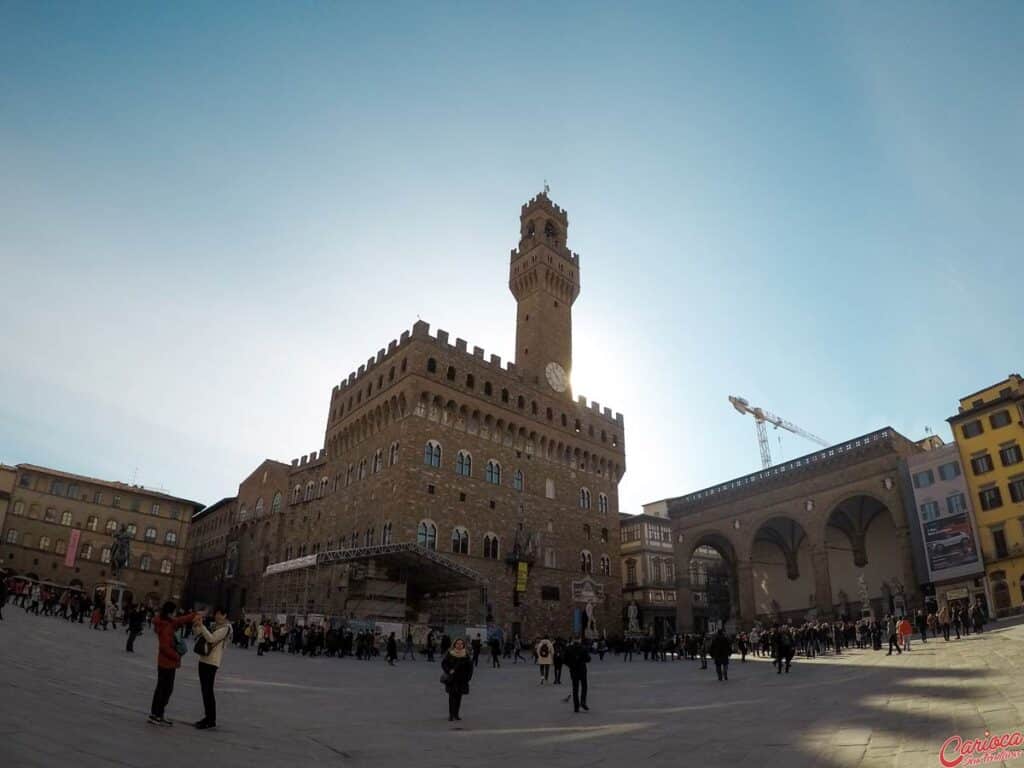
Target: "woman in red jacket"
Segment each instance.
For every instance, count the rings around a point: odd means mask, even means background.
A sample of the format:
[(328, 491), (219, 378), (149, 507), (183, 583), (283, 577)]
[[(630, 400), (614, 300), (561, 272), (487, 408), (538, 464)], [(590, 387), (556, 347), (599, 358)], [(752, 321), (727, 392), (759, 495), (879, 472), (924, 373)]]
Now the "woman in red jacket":
[(175, 633), (178, 628), (190, 624), (197, 617), (197, 613), (190, 613), (177, 617), (173, 617), (176, 607), (173, 602), (169, 601), (163, 604), (159, 615), (152, 620), (153, 628), (158, 638), (158, 679), (154, 693), (148, 722), (156, 725), (171, 726), (172, 722), (164, 718), (164, 712), (173, 690), (176, 669), (181, 666), (181, 657), (175, 647)]

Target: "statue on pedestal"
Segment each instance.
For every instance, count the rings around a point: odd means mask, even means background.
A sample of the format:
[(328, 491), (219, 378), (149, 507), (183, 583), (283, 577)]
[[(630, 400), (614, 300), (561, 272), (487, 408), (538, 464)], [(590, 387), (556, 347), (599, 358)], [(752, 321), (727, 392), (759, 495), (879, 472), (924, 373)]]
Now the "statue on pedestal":
[(112, 534), (113, 542), (111, 549), (111, 573), (114, 578), (118, 578), (122, 570), (128, 567), (130, 559), (130, 544), (131, 536), (126, 532), (126, 527), (122, 524), (119, 530)]
[(640, 633), (640, 627), (638, 617), (638, 608), (636, 602), (632, 601), (627, 608), (627, 617), (628, 621), (627, 626), (627, 631), (630, 633)]

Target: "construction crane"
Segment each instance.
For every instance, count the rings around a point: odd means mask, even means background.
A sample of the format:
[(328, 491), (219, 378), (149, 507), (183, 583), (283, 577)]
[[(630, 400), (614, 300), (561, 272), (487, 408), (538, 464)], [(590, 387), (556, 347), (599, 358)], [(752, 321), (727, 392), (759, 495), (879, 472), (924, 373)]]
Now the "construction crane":
[(770, 423), (776, 428), (782, 428), (788, 431), (801, 436), (824, 447), (828, 447), (831, 443), (819, 437), (758, 407), (752, 407), (744, 397), (729, 396), (728, 400), (737, 411), (742, 414), (750, 414), (755, 420), (760, 448), (762, 467), (766, 469), (772, 466), (772, 461), (765, 423)]

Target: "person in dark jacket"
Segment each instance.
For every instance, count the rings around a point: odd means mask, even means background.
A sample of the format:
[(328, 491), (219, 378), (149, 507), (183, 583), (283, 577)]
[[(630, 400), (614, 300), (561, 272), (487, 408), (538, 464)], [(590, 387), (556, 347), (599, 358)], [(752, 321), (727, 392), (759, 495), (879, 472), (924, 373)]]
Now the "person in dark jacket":
[(386, 655), (387, 663), (392, 666), (397, 658), (397, 643), (395, 633), (391, 632), (387, 640), (386, 647)]
[(172, 722), (164, 718), (165, 708), (173, 691), (176, 670), (181, 664), (181, 657), (175, 646), (175, 633), (178, 628), (191, 624), (198, 614), (190, 613), (175, 617), (176, 606), (171, 600), (163, 604), (159, 616), (153, 619), (153, 627), (158, 639), (158, 680), (154, 693), (148, 722), (156, 725), (171, 726)]
[(710, 645), (710, 654), (714, 662), (716, 671), (719, 681), (728, 681), (728, 670), (729, 658), (732, 652), (732, 648), (730, 640), (726, 637), (723, 630), (719, 629), (716, 633)]
[(442, 668), (445, 674), (445, 689), (448, 694), (449, 702), (449, 721), (461, 721), (460, 710), (462, 697), (469, 694), (469, 682), (473, 674), (473, 664), (466, 647), (464, 639), (458, 637), (450, 647), (442, 660)]
[(139, 605), (131, 608), (128, 617), (128, 636), (126, 648), (126, 652), (134, 653), (134, 641), (142, 631), (145, 620), (145, 613)]
[(781, 674), (784, 666), (787, 675), (790, 670), (792, 660), (795, 654), (795, 650), (794, 639), (788, 627), (776, 629), (775, 634), (774, 664), (777, 669), (777, 674)]
[(554, 640), (554, 654), (553, 658), (554, 674), (554, 684), (557, 685), (561, 684), (561, 677), (563, 668), (565, 661), (565, 644), (561, 638)]
[(565, 664), (569, 671), (572, 685), (572, 695), (575, 713), (579, 712), (581, 708), (585, 711), (589, 711), (587, 704), (588, 683), (587, 678), (587, 665), (591, 660), (588, 652), (578, 638), (574, 638), (565, 652)]

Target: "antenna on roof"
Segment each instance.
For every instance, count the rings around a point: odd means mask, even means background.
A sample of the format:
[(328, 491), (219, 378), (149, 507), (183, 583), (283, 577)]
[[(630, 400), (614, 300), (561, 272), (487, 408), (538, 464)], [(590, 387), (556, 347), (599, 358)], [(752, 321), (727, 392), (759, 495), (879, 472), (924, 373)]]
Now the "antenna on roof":
[(549, 193), (550, 189), (549, 185), (546, 179), (544, 179), (544, 192), (546, 196)]
[(131, 480), (130, 485), (135, 485), (138, 471), (138, 467), (136, 466), (133, 471)]

